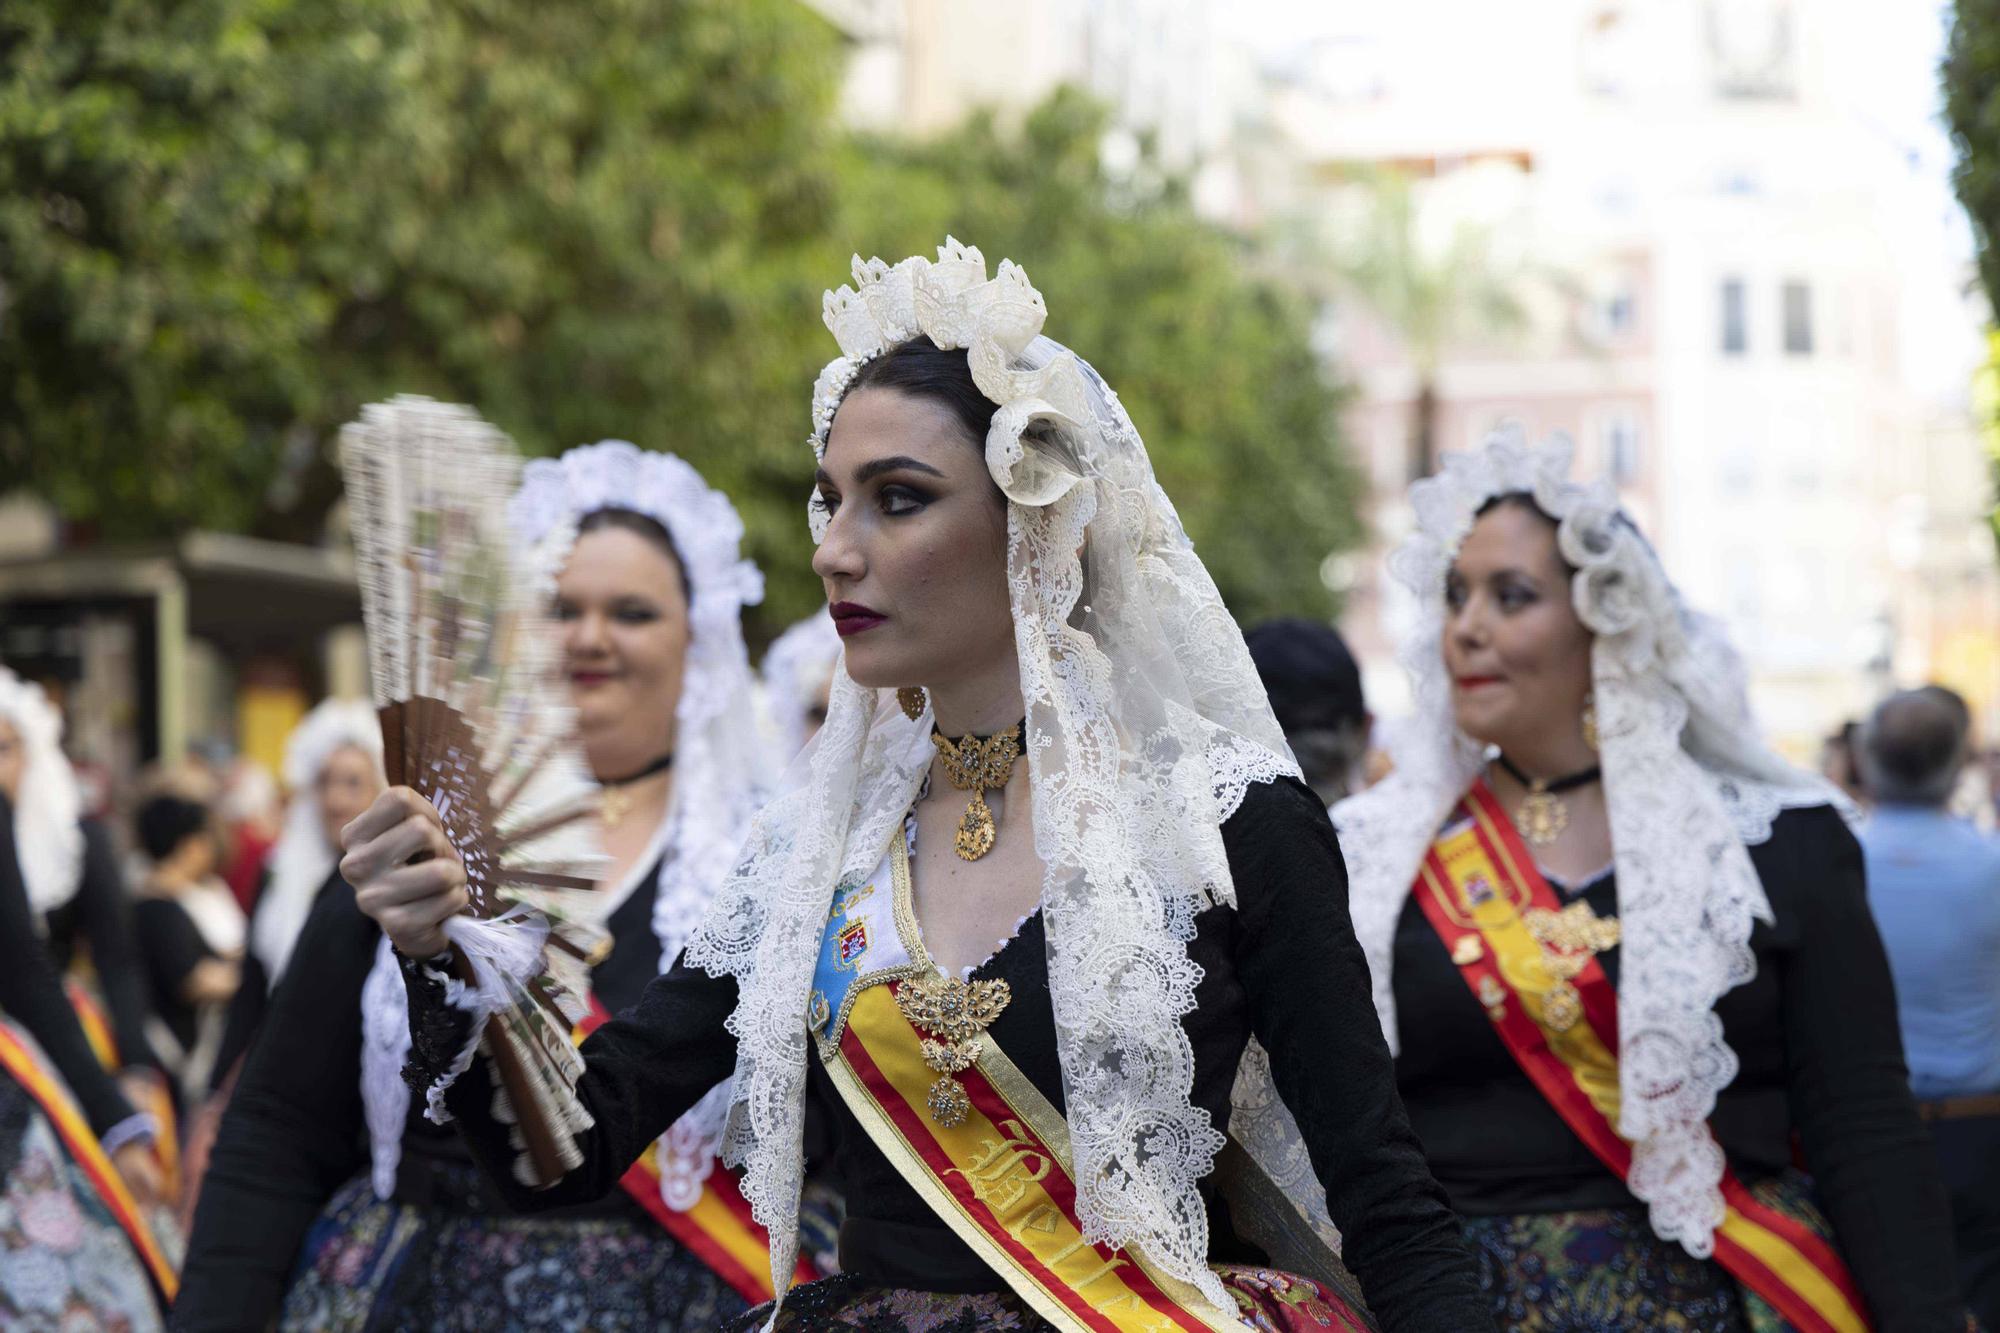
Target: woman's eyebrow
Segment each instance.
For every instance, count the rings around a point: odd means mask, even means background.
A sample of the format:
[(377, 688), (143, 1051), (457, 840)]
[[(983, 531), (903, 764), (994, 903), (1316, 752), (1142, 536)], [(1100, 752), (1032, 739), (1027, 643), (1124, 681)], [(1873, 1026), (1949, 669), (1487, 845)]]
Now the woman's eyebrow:
[(866, 482), (886, 472), (905, 470), (919, 472), (943, 479), (946, 475), (937, 468), (909, 456), (897, 455), (872, 460), (856, 470), (856, 482)]

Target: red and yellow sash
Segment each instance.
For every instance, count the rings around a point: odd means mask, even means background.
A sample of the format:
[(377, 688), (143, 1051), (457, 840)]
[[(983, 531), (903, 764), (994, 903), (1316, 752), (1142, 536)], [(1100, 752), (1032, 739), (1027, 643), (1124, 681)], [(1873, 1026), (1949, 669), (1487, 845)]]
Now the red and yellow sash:
[[(755, 1219), (734, 1175), (719, 1161), (715, 1162), (695, 1205), (683, 1213), (672, 1208), (662, 1199), (656, 1142), (627, 1170), (620, 1182), (625, 1191), (680, 1244), (698, 1257), (723, 1281), (754, 1305), (773, 1299), (769, 1234)], [(578, 1042), (610, 1017), (594, 994), (590, 998), (590, 1012), (576, 1030)], [(794, 1276), (794, 1282), (811, 1282), (817, 1274), (809, 1260), (800, 1258)]]
[(1117, 1249), (1083, 1240), (1067, 1123), (986, 1033), (979, 1034), (977, 1061), (953, 1076), (966, 1095), (965, 1114), (957, 1125), (941, 1125), (929, 1102), (937, 1075), (924, 1058), (925, 1037), (898, 1005), (897, 993), (910, 979), (931, 971), (911, 910), (908, 847), (899, 828), (890, 840), (887, 867), (893, 892), (882, 896), (871, 883), (837, 895), (822, 944), (822, 959), (807, 1019), (832, 1082), (873, 1141), (932, 1211), (1035, 1312), (1064, 1333), (1189, 1333), (1253, 1327), (1361, 1333), (1371, 1327), (1326, 1286), (1273, 1269), (1218, 1270), (1236, 1309), (1218, 1308), (1195, 1288), (1158, 1268), (1136, 1246)]
[(158, 1130), (151, 1147), (163, 1175), (163, 1186), (169, 1198), (179, 1194), (180, 1165), (178, 1132), (172, 1094), (163, 1076), (151, 1069), (126, 1070), (109, 1020), (91, 987), (73, 973), (64, 976), (66, 995), (96, 1059), (107, 1072), (121, 1076), (121, 1089), (135, 1104), (134, 1109), (152, 1115)]
[[(1535, 906), (1558, 912), (1563, 905), (1540, 874), (1503, 807), (1483, 783), (1476, 782), (1425, 858), (1416, 887), (1419, 903), (1511, 1054), (1568, 1126), (1622, 1180), (1629, 1175), (1632, 1148), (1617, 1132), (1620, 1091), (1615, 989), (1594, 957), (1573, 979), (1571, 992), (1550, 975), (1522, 913)], [(1853, 1277), (1832, 1245), (1805, 1225), (1754, 1197), (1732, 1172), (1725, 1172), (1721, 1188), (1728, 1212), (1715, 1237), (1715, 1259), (1737, 1280), (1776, 1309), (1800, 1333), (1866, 1333), (1872, 1327)]]
[(126, 1186), (62, 1082), (6, 1024), (0, 1022), (0, 1065), (39, 1105), (73, 1159), (77, 1163), (139, 1255), (161, 1297), (169, 1303), (177, 1293), (178, 1279)]

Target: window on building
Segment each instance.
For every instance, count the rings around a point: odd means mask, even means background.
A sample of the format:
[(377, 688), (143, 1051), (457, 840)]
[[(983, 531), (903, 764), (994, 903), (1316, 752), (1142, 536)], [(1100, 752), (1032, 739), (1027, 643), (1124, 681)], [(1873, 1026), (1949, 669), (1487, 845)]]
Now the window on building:
[(1723, 354), (1740, 355), (1747, 351), (1747, 299), (1745, 285), (1741, 279), (1732, 278), (1723, 280), (1720, 290), (1721, 310), (1720, 344)]
[(1621, 277), (1615, 285), (1608, 287), (1590, 299), (1585, 316), (1587, 335), (1604, 342), (1617, 342), (1631, 338), (1636, 333), (1638, 325), (1637, 295), (1630, 281)]
[(1603, 418), (1600, 430), (1604, 468), (1615, 485), (1629, 485), (1638, 479), (1640, 468), (1640, 428), (1636, 415), (1623, 409), (1613, 411)]
[(1811, 290), (1809, 284), (1800, 280), (1788, 280), (1783, 284), (1782, 293), (1784, 340), (1784, 349), (1788, 354), (1809, 355), (1813, 352), (1813, 332)]

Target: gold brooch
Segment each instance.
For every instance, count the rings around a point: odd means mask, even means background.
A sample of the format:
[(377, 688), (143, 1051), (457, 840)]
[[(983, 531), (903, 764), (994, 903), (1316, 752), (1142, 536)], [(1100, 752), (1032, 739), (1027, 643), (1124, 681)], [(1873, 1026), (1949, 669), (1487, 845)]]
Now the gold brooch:
[(952, 1129), (966, 1121), (970, 1099), (953, 1076), (973, 1067), (979, 1057), (978, 1038), (1006, 1007), (1012, 996), (1005, 980), (980, 980), (969, 983), (933, 974), (905, 980), (896, 987), (895, 1000), (904, 1017), (924, 1036), (919, 1049), (928, 1068), (941, 1075), (928, 1091), (927, 1105), (936, 1124)]
[(1555, 1032), (1566, 1032), (1583, 1017), (1581, 995), (1572, 980), (1586, 968), (1593, 957), (1619, 944), (1621, 933), (1620, 923), (1617, 917), (1599, 918), (1587, 902), (1577, 901), (1557, 911), (1536, 907), (1523, 912), (1523, 923), (1540, 947), (1544, 966), (1554, 983), (1542, 998), (1543, 1021)]
[(931, 736), (950, 782), (956, 790), (975, 793), (959, 824), (954, 839), (955, 852), (962, 860), (975, 861), (991, 851), (998, 830), (984, 792), (1004, 787), (1011, 777), (1012, 767), (1022, 752), (1023, 724), (1018, 723), (1009, 730), (987, 738), (968, 735), (955, 741), (934, 730)]

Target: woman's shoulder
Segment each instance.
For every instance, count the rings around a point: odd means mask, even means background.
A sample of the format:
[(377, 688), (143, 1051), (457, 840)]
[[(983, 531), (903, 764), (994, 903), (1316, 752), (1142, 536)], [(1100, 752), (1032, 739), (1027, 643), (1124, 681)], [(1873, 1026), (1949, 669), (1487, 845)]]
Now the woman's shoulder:
[(1862, 858), (1859, 842), (1840, 811), (1830, 804), (1812, 804), (1782, 809), (1771, 818), (1768, 837), (1749, 846), (1750, 857), (1775, 911), (1782, 912), (1808, 906), (1812, 901), (1844, 893), (1863, 893)]
[(1284, 830), (1314, 829), (1321, 825), (1332, 828), (1326, 808), (1301, 779), (1286, 774), (1274, 778), (1249, 783), (1234, 811), (1223, 821), (1222, 828), (1226, 839)]
[(1757, 846), (1768, 846), (1788, 854), (1838, 852), (1859, 845), (1845, 817), (1829, 802), (1782, 808), (1771, 818), (1769, 838), (1751, 847), (1754, 856)]
[(1330, 873), (1345, 882), (1345, 870), (1334, 828), (1326, 808), (1305, 784), (1295, 777), (1282, 776), (1248, 785), (1239, 805), (1222, 824), (1221, 833), (1240, 905), (1264, 897), (1263, 888), (1280, 888), (1300, 882), (1322, 882)]

